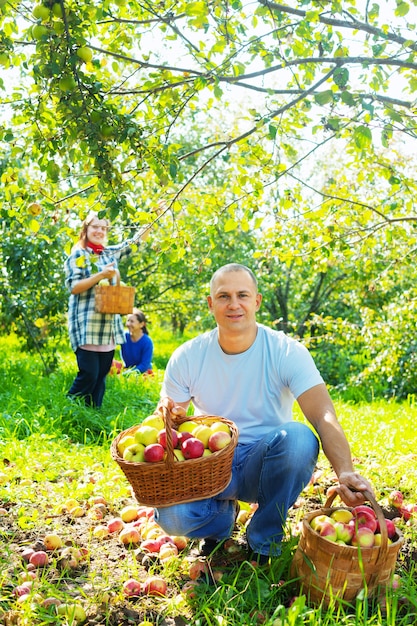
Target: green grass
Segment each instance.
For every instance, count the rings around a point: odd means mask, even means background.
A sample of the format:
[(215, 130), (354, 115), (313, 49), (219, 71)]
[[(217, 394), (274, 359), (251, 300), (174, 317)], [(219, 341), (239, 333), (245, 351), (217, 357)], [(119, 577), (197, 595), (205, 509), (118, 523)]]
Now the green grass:
[[(69, 539), (84, 529), (83, 540), (92, 552), (95, 548), (84, 519), (72, 521), (62, 517), (62, 502), (75, 497), (83, 504), (96, 494), (103, 494), (113, 515), (126, 503), (132, 501), (130, 488), (109, 452), (110, 442), (122, 430), (140, 421), (153, 411), (157, 401), (167, 358), (180, 339), (155, 329), (155, 376), (151, 378), (115, 376), (109, 377), (105, 399), (101, 410), (87, 409), (81, 403), (68, 401), (65, 396), (75, 374), (75, 358), (69, 350), (63, 350), (59, 357), (59, 369), (48, 377), (43, 376), (42, 364), (37, 357), (23, 353), (15, 336), (0, 339), (0, 450), (3, 466), (0, 470), (0, 507), (7, 508), (7, 515), (0, 516), (0, 620), (13, 619), (10, 623), (34, 625), (65, 623), (34, 601), (19, 604), (10, 589), (22, 578), (22, 569), (15, 557), (17, 548), (50, 530), (65, 532)], [(269, 574), (245, 564), (225, 573), (216, 589), (200, 586), (194, 599), (186, 599), (181, 591), (186, 562), (180, 559), (163, 570), (172, 591), (167, 599), (147, 599), (131, 606), (154, 624), (162, 623), (163, 617), (182, 616), (188, 625), (235, 625), (260, 623), (252, 612), (263, 612), (268, 626), (308, 624), (318, 626), (342, 624), (359, 626), (367, 624), (389, 626), (415, 623), (417, 611), (417, 589), (415, 566), (401, 553), (397, 562), (402, 584), (399, 591), (387, 590), (386, 609), (365, 599), (358, 601), (355, 607), (339, 605), (324, 611), (309, 606), (301, 595), (288, 609), (288, 600), (294, 593), (294, 586), (288, 575), (289, 567), (297, 541), (298, 524), (307, 510), (310, 497), (325, 503), (325, 490), (332, 478), (332, 471), (322, 454), (318, 462), (323, 476), (303, 494), (306, 505), (301, 504), (289, 524), (282, 557), (275, 562)], [(408, 503), (417, 503), (417, 431), (416, 427), (417, 407), (412, 403), (379, 402), (357, 405), (335, 399), (340, 420), (351, 444), (355, 467), (373, 483), (379, 501), (383, 506), (391, 489), (401, 489)], [(136, 573), (137, 565), (130, 552), (116, 560), (105, 561), (101, 570), (87, 568), (79, 579), (69, 581), (65, 574), (51, 581), (45, 571), (39, 585), (45, 594), (62, 596), (64, 592), (79, 599), (88, 610), (94, 608), (102, 618), (96, 624), (124, 624), (140, 622), (115, 621), (117, 606), (127, 605), (120, 590), (123, 579)], [(409, 546), (416, 545), (416, 524), (401, 525)], [(109, 543), (99, 548), (102, 552), (111, 548)], [(102, 599), (110, 594), (111, 602), (107, 605)]]

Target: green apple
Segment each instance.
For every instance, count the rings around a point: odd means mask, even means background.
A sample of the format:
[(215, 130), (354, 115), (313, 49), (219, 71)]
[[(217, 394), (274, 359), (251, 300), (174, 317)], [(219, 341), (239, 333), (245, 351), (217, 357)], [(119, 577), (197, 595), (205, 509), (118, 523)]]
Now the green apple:
[(144, 454), (145, 446), (140, 443), (136, 443), (130, 446), (129, 446), (124, 450), (123, 457), (124, 460), (130, 462), (144, 462), (145, 460)]
[(142, 424), (135, 432), (135, 438), (136, 442), (142, 444), (146, 446), (157, 443), (158, 439), (158, 433), (157, 429), (151, 426)]
[(60, 89), (65, 92), (72, 91), (76, 86), (76, 82), (73, 76), (68, 75), (66, 76), (61, 77), (58, 84)]
[(42, 4), (37, 4), (34, 8), (32, 12), (33, 17), (35, 17), (35, 19), (41, 19), (42, 21), (46, 21), (49, 19), (50, 15), (50, 11), (48, 7)]
[(41, 24), (37, 24), (32, 27), (32, 34), (33, 38), (39, 41), (40, 40), (44, 37), (48, 35), (49, 31), (49, 29), (45, 26)]
[(187, 421), (181, 423), (178, 428), (178, 432), (188, 432), (192, 433), (198, 426), (199, 425), (198, 423), (191, 420), (187, 420)]
[(174, 449), (173, 452), (175, 457), (177, 461), (184, 461), (185, 459), (185, 458), (181, 450), (177, 449)]
[(62, 603), (56, 607), (56, 611), (58, 615), (63, 616), (72, 624), (77, 623), (81, 623), (85, 622), (87, 618), (86, 613), (84, 609), (81, 604), (75, 603)]
[(125, 436), (121, 438), (118, 444), (118, 452), (122, 457), (126, 448), (136, 443), (136, 438), (132, 435), (125, 435)]
[(79, 48), (78, 48), (76, 52), (77, 56), (83, 61), (86, 63), (91, 62), (92, 58), (93, 58), (93, 54), (92, 50), (88, 47), (87, 46), (83, 46)]
[(63, 17), (63, 13), (61, 5), (57, 2), (52, 5), (52, 12), (55, 17), (61, 18)]
[(165, 427), (165, 424), (163, 419), (162, 416), (156, 415), (157, 414), (153, 415), (150, 415), (147, 417), (142, 421), (142, 425), (146, 425), (150, 426), (154, 428), (159, 432), (161, 430)]
[(323, 524), (328, 523), (334, 524), (335, 522), (331, 517), (324, 514), (320, 514), (314, 517), (313, 517), (310, 523), (311, 527), (318, 532), (320, 532), (320, 528), (321, 528)]
[(230, 428), (227, 423), (221, 422), (213, 422), (210, 427), (213, 432), (219, 432), (223, 431), (229, 434), (231, 434)]

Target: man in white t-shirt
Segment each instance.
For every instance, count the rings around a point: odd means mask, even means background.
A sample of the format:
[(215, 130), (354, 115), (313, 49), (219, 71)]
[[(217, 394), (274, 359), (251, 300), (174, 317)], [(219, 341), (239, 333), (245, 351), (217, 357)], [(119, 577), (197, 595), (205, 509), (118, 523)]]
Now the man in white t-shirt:
[(212, 498), (158, 509), (155, 516), (166, 533), (204, 539), (203, 553), (207, 554), (215, 548), (216, 543), (229, 537), (233, 530), (237, 500), (258, 503), (258, 507), (247, 528), (247, 539), (252, 557), (264, 564), (270, 556), (278, 556), (288, 511), (312, 476), (319, 450), (319, 440), (309, 425), (292, 420), (292, 407), (295, 399), (318, 436), (324, 451), (338, 477), (339, 485), (334, 487), (346, 504), (353, 507), (365, 501), (361, 491), (373, 489), (369, 483), (353, 469), (349, 444), (336, 416), (334, 407), (322, 378), (309, 352), (300, 342), (256, 322), (256, 314), (262, 301), (253, 272), (245, 266), (232, 263), (218, 269), (211, 278), (208, 304), (217, 324), (216, 328), (185, 343), (174, 351), (167, 366), (160, 398), (170, 397), (177, 406), (185, 410), (192, 401), (195, 414), (220, 415), (234, 421), (239, 428), (239, 442), (235, 452), (231, 483), (221, 494)]

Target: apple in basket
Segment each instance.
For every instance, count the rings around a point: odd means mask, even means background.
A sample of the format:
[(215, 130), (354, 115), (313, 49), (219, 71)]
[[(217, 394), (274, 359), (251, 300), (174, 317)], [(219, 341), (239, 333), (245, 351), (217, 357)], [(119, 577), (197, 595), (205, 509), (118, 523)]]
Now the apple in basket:
[(363, 526), (357, 529), (351, 541), (351, 545), (357, 547), (359, 546), (365, 548), (369, 548), (374, 546), (375, 540), (375, 536), (373, 531), (369, 527)]
[(185, 459), (194, 459), (203, 456), (205, 448), (201, 440), (194, 437), (190, 437), (183, 442), (181, 446), (181, 450), (183, 454)]
[(342, 522), (346, 524), (352, 520), (353, 516), (352, 512), (348, 509), (342, 508), (338, 508), (333, 511), (330, 515), (331, 518), (337, 522)]
[(224, 431), (217, 431), (212, 433), (208, 441), (208, 448), (213, 452), (219, 451), (227, 446), (231, 443), (232, 439), (230, 434)]
[(159, 462), (163, 460), (165, 455), (165, 449), (162, 445), (158, 443), (154, 443), (149, 445), (145, 447), (144, 452), (144, 458), (145, 462), (152, 463)]
[(355, 520), (355, 524), (358, 528), (365, 527), (370, 529), (374, 534), (376, 530), (378, 525), (377, 518), (376, 514), (372, 508), (366, 505), (358, 505), (352, 509), (352, 514)]
[(145, 445), (138, 443), (129, 446), (124, 450), (123, 455), (123, 460), (130, 462), (143, 462), (145, 459), (144, 455), (145, 449)]
[[(165, 427), (164, 429), (159, 430), (158, 437), (158, 443), (163, 446), (165, 450), (167, 446), (167, 435)], [(178, 434), (176, 430), (172, 428), (171, 430), (172, 434), (172, 444), (173, 448), (176, 448), (178, 444)]]

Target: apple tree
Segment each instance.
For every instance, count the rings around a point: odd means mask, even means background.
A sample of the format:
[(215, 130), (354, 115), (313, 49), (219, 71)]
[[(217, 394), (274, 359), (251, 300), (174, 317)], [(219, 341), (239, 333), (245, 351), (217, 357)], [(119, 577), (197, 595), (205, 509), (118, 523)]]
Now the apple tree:
[[(352, 268), (359, 259), (368, 259), (366, 276), (378, 276), (378, 269), (371, 269), (375, 246), (385, 254), (387, 268), (399, 258), (405, 265), (410, 257), (404, 252), (414, 246), (416, 176), (414, 162), (416, 69), (415, 0), (375, 3), (305, 0), (288, 3), (259, 0), (253, 3), (216, 1), (142, 2), (135, 0), (38, 0), (34, 2), (0, 0), (0, 139), (2, 152), (0, 193), (4, 235), (12, 222), (33, 241), (43, 238), (53, 246), (55, 231), (47, 226), (56, 219), (64, 250), (70, 246), (74, 223), (92, 208), (104, 211), (121, 229), (151, 225), (149, 252), (148, 280), (160, 283), (162, 295), (167, 287), (172, 298), (189, 283), (192, 303), (192, 272), (202, 279), (213, 262), (228, 260), (239, 239), (253, 232), (249, 258), (266, 270), (278, 262), (287, 268), (306, 263), (314, 274), (306, 283), (312, 285), (337, 265)], [(169, 278), (171, 270), (185, 279), (180, 286)], [(311, 318), (317, 308), (305, 308)], [(149, 281), (145, 295), (147, 300), (152, 287)], [(289, 245), (278, 245), (286, 237)]]

